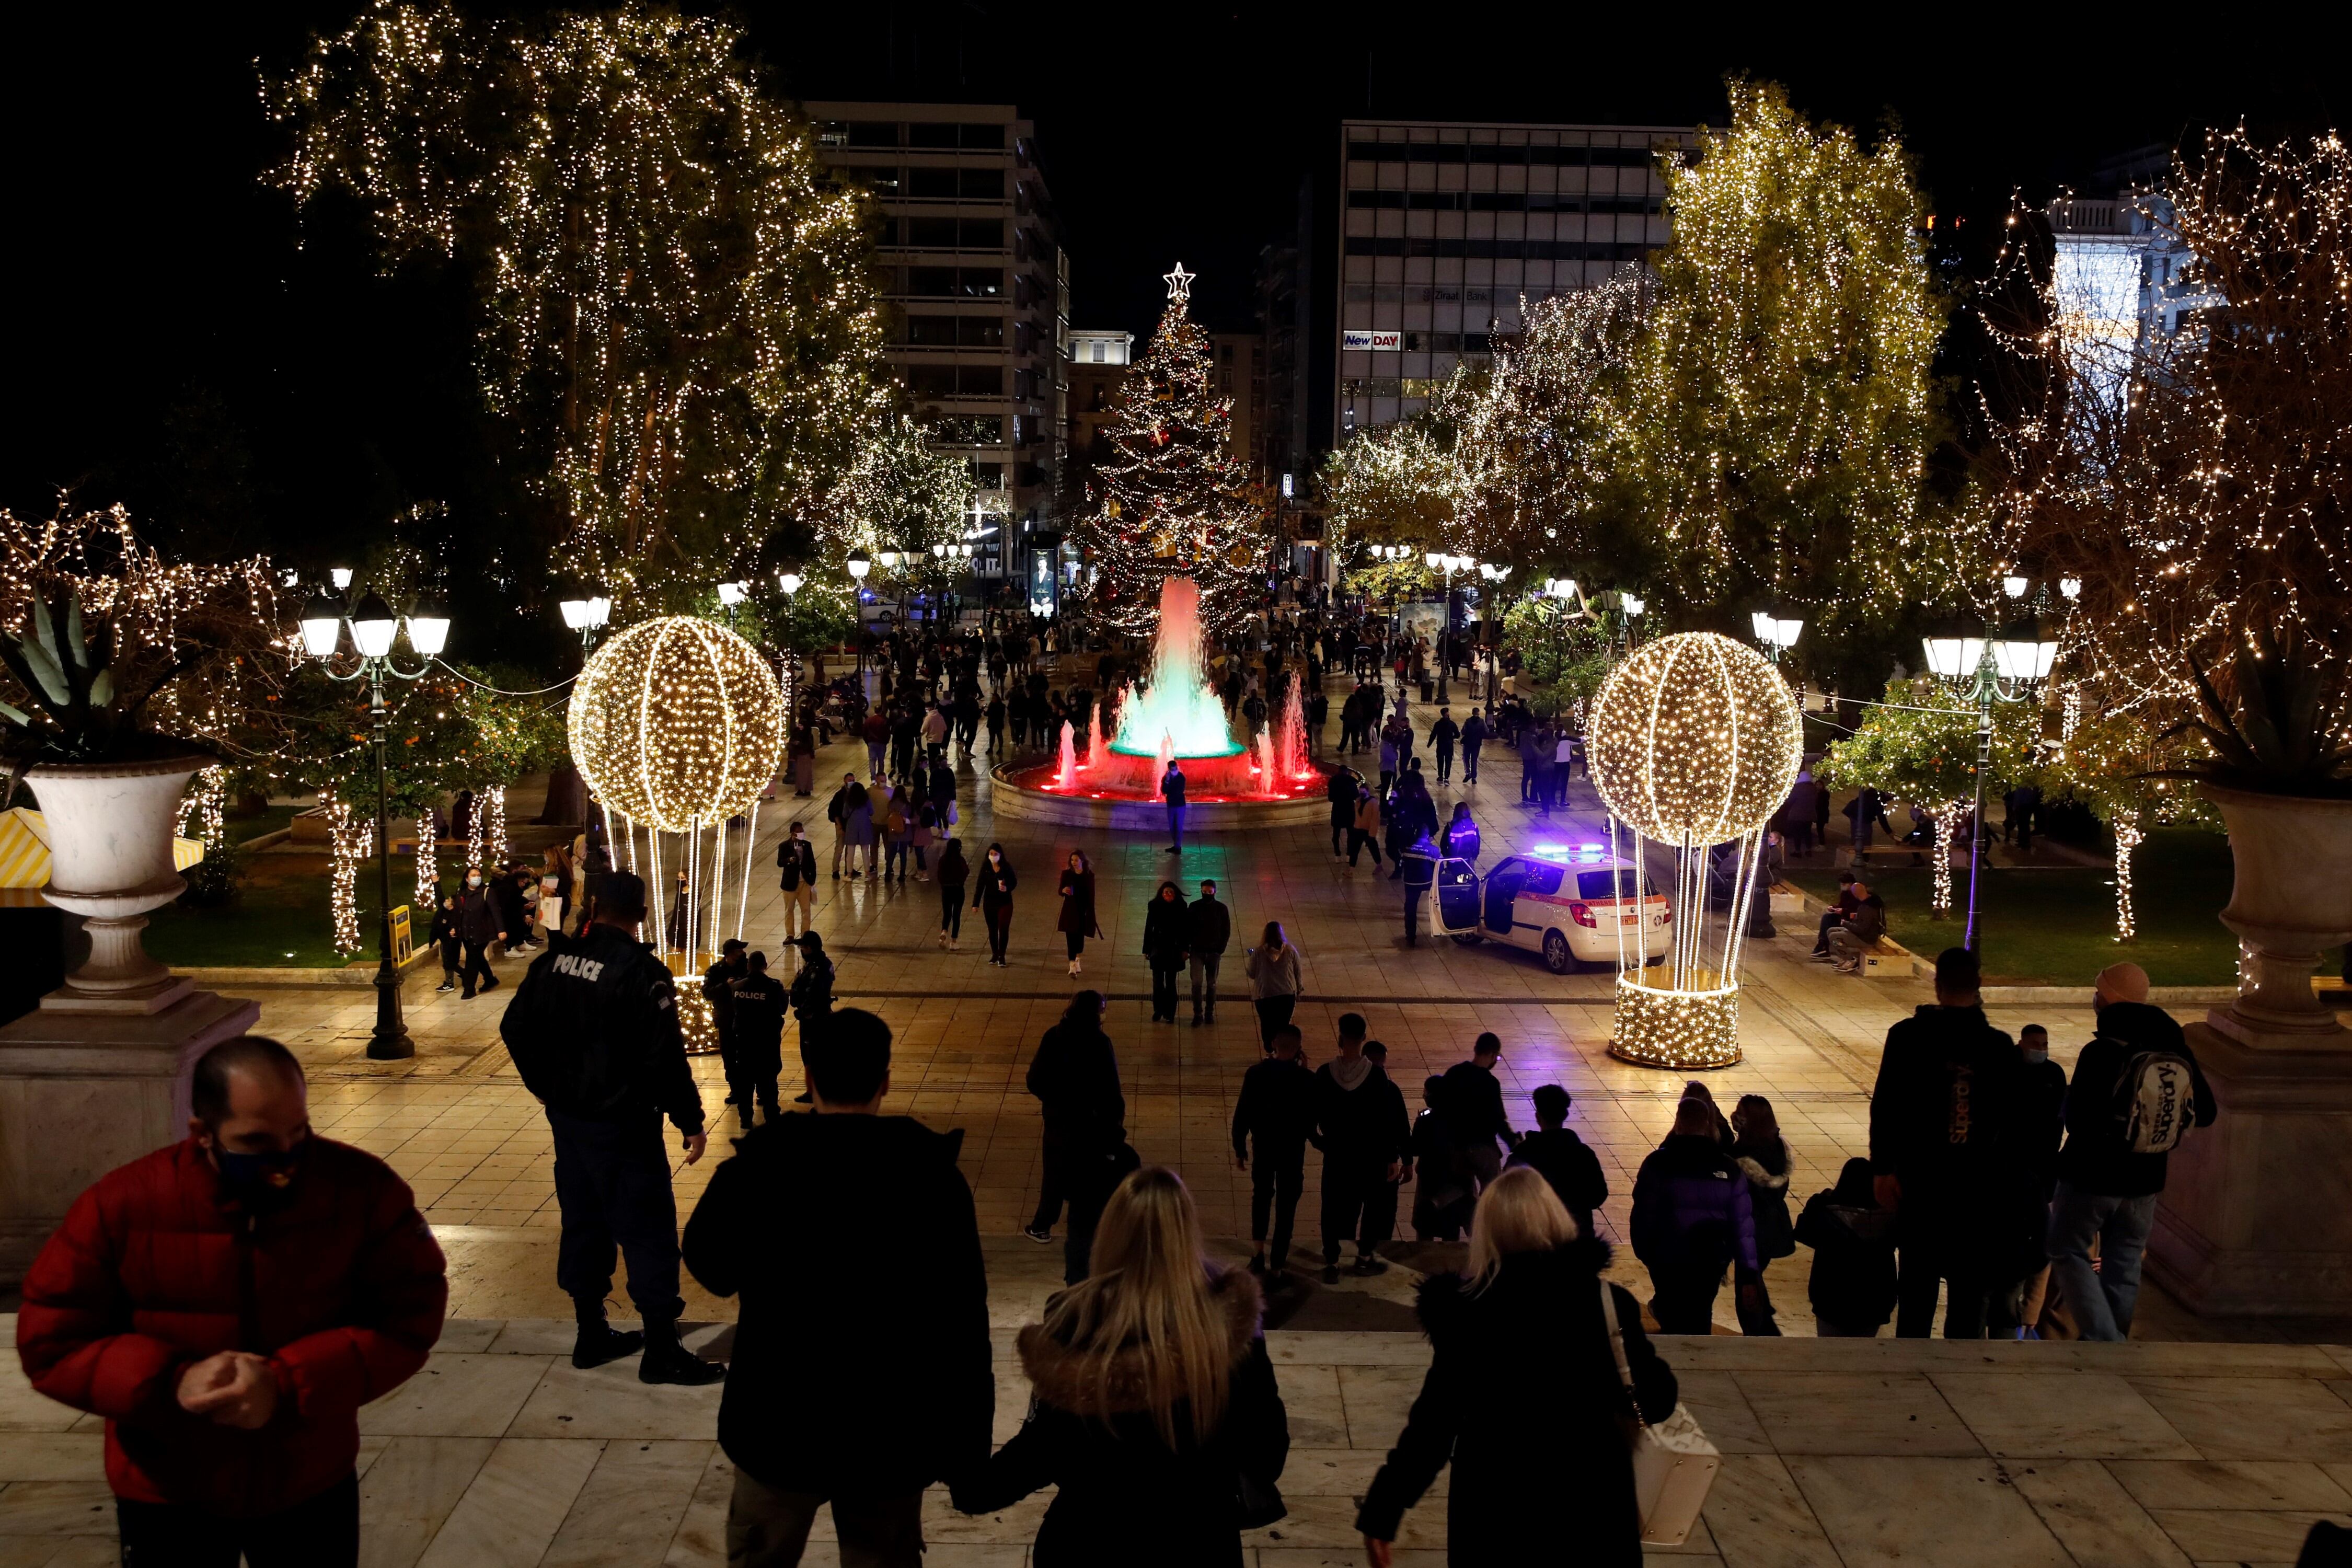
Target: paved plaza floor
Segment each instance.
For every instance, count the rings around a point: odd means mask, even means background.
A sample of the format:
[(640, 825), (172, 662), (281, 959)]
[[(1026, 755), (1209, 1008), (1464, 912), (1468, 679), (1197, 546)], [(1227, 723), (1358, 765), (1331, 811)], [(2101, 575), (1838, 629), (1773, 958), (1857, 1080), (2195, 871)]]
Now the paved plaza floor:
[[(994, 817), (983, 756), (961, 771), (966, 852), (1001, 840), (1022, 876), (1009, 969), (992, 968), (976, 915), (957, 952), (940, 951), (936, 887), (819, 879), (815, 921), (837, 963), (840, 1001), (877, 1011), (897, 1032), (889, 1110), (959, 1129), (987, 1251), (999, 1352), (998, 1433), (1016, 1425), (1024, 1399), (1010, 1339), (1058, 1280), (1059, 1251), (1018, 1238), (1039, 1191), (1040, 1127), (1022, 1077), (1039, 1037), (1079, 984), (1107, 990), (1134, 1146), (1184, 1174), (1222, 1257), (1245, 1257), (1250, 1187), (1228, 1144), (1234, 1095), (1260, 1050), (1238, 947), (1279, 919), (1305, 954), (1307, 1059), (1328, 1058), (1339, 1013), (1362, 1012), (1410, 1100), (1486, 1028), (1504, 1038), (1503, 1090), (1513, 1124), (1531, 1128), (1530, 1092), (1556, 1081), (1576, 1097), (1570, 1125), (1597, 1150), (1612, 1191), (1598, 1223), (1622, 1243), (1634, 1169), (1666, 1131), (1685, 1079), (1607, 1057), (1610, 974), (1551, 975), (1534, 954), (1402, 936), (1401, 883), (1336, 862), (1322, 828), (1196, 835), (1179, 858), (1154, 836), (1090, 834)], [(1735, 1564), (2283, 1563), (2312, 1517), (2352, 1513), (2352, 1355), (2291, 1343), (1979, 1344), (1811, 1340), (1803, 1250), (1770, 1274), (1786, 1340), (1738, 1340), (1726, 1291), (1714, 1339), (1662, 1341), (1702, 1422), (1728, 1456), (1701, 1531), (1679, 1555)], [(426, 1372), (365, 1415), (366, 1563), (686, 1564), (720, 1562), (727, 1463), (710, 1442), (717, 1392), (641, 1388), (627, 1364), (579, 1373), (566, 1363), (568, 1303), (553, 1284), (557, 1226), (548, 1130), (496, 1035), (510, 985), (465, 1002), (421, 968), (404, 988), (415, 1058), (384, 1064), (364, 1057), (374, 1002), (365, 987), (256, 986), (264, 1031), (287, 1041), (307, 1064), (317, 1131), (379, 1152), (410, 1183), (451, 1259), (453, 1324)], [(1272, 1341), (1293, 1428), (1289, 1520), (1249, 1537), (1259, 1568), (1356, 1562), (1351, 1501), (1398, 1431), (1426, 1356), (1407, 1305), (1420, 1269), (1449, 1266), (1459, 1249), (1400, 1246), (1389, 1274), (1324, 1289), (1307, 1273), (1271, 1300)], [(1720, 1104), (1753, 1091), (1772, 1100), (1793, 1154), (1796, 1205), (1864, 1149), (1868, 1093), (1885, 1027), (1929, 996), (1923, 982), (1843, 977), (1805, 960), (1812, 931), (1784, 921), (1780, 938), (1749, 945), (1739, 1065), (1706, 1076)], [(0, 1565), (113, 1562), (94, 1425), (30, 1394), (10, 1356), (0, 1372)], [(1213, 1026), (1153, 1025), (1139, 939), (1146, 900), (1179, 868), (1187, 895), (1211, 877), (1234, 910), (1235, 938)], [(1518, 801), (1517, 761), (1490, 745), (1481, 783), (1436, 789), (1442, 813), (1469, 800), (1494, 859), (1538, 843), (1601, 837), (1601, 812), (1585, 785), (1549, 821)], [(824, 798), (864, 751), (838, 742), (820, 757), (817, 796), (762, 808), (743, 934), (788, 979), (772, 845), (797, 816), (827, 855)], [(1022, 1563), (1044, 1500), (996, 1518), (961, 1520), (933, 1500), (931, 1567)], [(1054, 924), (1055, 873), (1073, 847), (1095, 858), (1103, 931), (1074, 982)], [(2151, 1289), (2137, 1330), (2144, 1340), (2308, 1340), (2326, 1326), (2201, 1322)], [(2063, 1063), (2089, 1033), (2088, 975), (2081, 1003), (1991, 1008), (2000, 1026), (2044, 1023)], [(1400, 1563), (1439, 1563), (1444, 1510), (1436, 1498), (1408, 1518)], [(706, 1350), (723, 1354), (734, 1308), (688, 1285), (688, 1314)], [(1318, 1184), (1311, 1159), (1294, 1268), (1316, 1266)], [(696, 1059), (715, 1133), (733, 1132), (716, 1058)], [(727, 1150), (716, 1140), (709, 1161), (677, 1172), (682, 1213)], [(1612, 1274), (1646, 1287), (1628, 1251)], [(788, 1035), (786, 1095), (801, 1088)]]

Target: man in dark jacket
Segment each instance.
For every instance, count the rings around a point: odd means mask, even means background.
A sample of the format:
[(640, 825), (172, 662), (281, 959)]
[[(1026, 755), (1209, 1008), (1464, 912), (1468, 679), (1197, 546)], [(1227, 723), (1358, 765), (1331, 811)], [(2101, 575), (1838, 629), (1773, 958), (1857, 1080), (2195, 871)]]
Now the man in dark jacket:
[(491, 942), (502, 942), (508, 934), (490, 889), (487, 888), (481, 868), (468, 868), (463, 890), (458, 897), (457, 925), (464, 953), (461, 998), (471, 999), (477, 994), (477, 981), (482, 993), (495, 988), (499, 984), (486, 956)]
[(1221, 958), (1231, 942), (1231, 910), (1216, 898), (1217, 885), (1213, 879), (1201, 882), (1201, 897), (1189, 905), (1187, 950), (1192, 997), (1192, 1024), (1213, 1024)]
[(1334, 767), (1327, 775), (1327, 791), (1334, 861), (1338, 861), (1345, 853), (1346, 836), (1353, 826), (1361, 776), (1349, 767)]
[(1460, 738), (1465, 784), (1475, 784), (1477, 780), (1481, 749), (1490, 731), (1490, 727), (1481, 709), (1474, 706), (1462, 726)]
[(1495, 1142), (1499, 1138), (1506, 1146), (1516, 1147), (1519, 1140), (1508, 1124), (1496, 1072), (1503, 1049), (1498, 1036), (1486, 1031), (1475, 1038), (1472, 1059), (1451, 1067), (1444, 1074), (1441, 1110), (1480, 1192), (1497, 1176), (1503, 1165)]
[[(1256, 1164), (1252, 1175), (1252, 1273), (1280, 1278), (1289, 1258), (1296, 1212), (1302, 1189), (1305, 1152), (1315, 1127), (1315, 1077), (1299, 1060), (1303, 1039), (1297, 1027), (1286, 1024), (1275, 1031), (1269, 1057), (1246, 1070), (1234, 1114), (1232, 1136), (1237, 1169), (1250, 1170), (1251, 1141), (1255, 1139)], [(1271, 1221), (1272, 1263), (1268, 1264), (1269, 1217)]]
[(1024, 1079), (1029, 1092), (1040, 1101), (1043, 1121), (1042, 1185), (1039, 1205), (1024, 1235), (1045, 1244), (1066, 1200), (1071, 1210), (1065, 1240), (1066, 1282), (1074, 1283), (1087, 1275), (1093, 1226), (1115, 1181), (1105, 1178), (1125, 1147), (1125, 1102), (1114, 1048), (1100, 1025), (1108, 1004), (1100, 993), (1086, 989), (1076, 994), (1060, 1021), (1045, 1031)]
[(1608, 1183), (1594, 1152), (1564, 1125), (1573, 1100), (1560, 1085), (1549, 1084), (1538, 1088), (1531, 1098), (1539, 1130), (1521, 1140), (1507, 1160), (1510, 1166), (1526, 1165), (1539, 1172), (1578, 1223), (1580, 1236), (1594, 1235), (1592, 1215), (1608, 1195)]
[(1672, 1132), (1639, 1168), (1633, 1189), (1630, 1230), (1634, 1253), (1649, 1268), (1654, 1289), (1653, 1310), (1663, 1332), (1705, 1334), (1711, 1332), (1713, 1306), (1727, 1264), (1738, 1268), (1739, 1290), (1745, 1298), (1760, 1270), (1748, 1184), (1715, 1136), (1716, 1109), (1706, 1100), (1687, 1097), (1679, 1103)]
[(1392, 1231), (1396, 1191), (1409, 1146), (1410, 1126), (1402, 1093), (1364, 1051), (1366, 1026), (1360, 1015), (1349, 1014), (1340, 1017), (1339, 1055), (1314, 1073), (1314, 1144), (1323, 1152), (1321, 1223), (1325, 1283), (1337, 1283), (1342, 1242), (1352, 1237), (1358, 1246), (1354, 1273), (1369, 1276), (1386, 1271), (1373, 1248)]
[(1850, 889), (1855, 901), (1853, 910), (1827, 931), (1827, 954), (1816, 954), (1816, 961), (1832, 962), (1840, 973), (1859, 973), (1864, 956), (1886, 932), (1886, 915), (1884, 900), (1858, 878)]
[(781, 1070), (781, 1038), (788, 1007), (786, 988), (769, 974), (765, 952), (753, 951), (745, 957), (746, 974), (733, 983), (730, 1006), (737, 1052), (745, 1084), (744, 1097), (738, 1108), (745, 1130), (751, 1127), (751, 1101), (755, 1093), (770, 1121), (781, 1114), (778, 1099)]
[(741, 940), (730, 938), (723, 943), (719, 956), (705, 972), (700, 982), (700, 994), (709, 1008), (718, 1042), (722, 1069), (729, 1089), (727, 1103), (735, 1110), (741, 1126), (748, 1131), (753, 1121), (753, 1096), (749, 1075), (744, 1069), (738, 1041), (732, 1008), (735, 984), (745, 976), (747, 946)]
[(1179, 759), (1171, 757), (1159, 786), (1166, 805), (1171, 837), (1169, 853), (1181, 855), (1187, 782)]
[[(834, 830), (831, 879), (841, 879), (845, 855), (848, 858), (853, 876), (856, 868), (856, 847), (851, 838), (850, 817), (864, 798), (865, 791), (853, 773), (845, 773), (841, 787), (829, 798), (825, 815)], [(877, 752), (872, 770), (878, 774), (882, 766)]]
[(80, 1195), (26, 1273), (15, 1343), (27, 1378), (42, 1395), (105, 1418), (105, 1467), (127, 1563), (265, 1563), (355, 1564), (359, 1554), (358, 1411), (416, 1373), (441, 1331), (446, 1295), (445, 1261), (404, 1182), (371, 1153), (310, 1133), (302, 1071), (277, 1041), (246, 1036), (211, 1048), (194, 1068), (189, 1137), (107, 1173)]
[(1442, 784), (1450, 781), (1457, 742), (1462, 736), (1462, 728), (1452, 719), (1449, 709), (1441, 706), (1438, 718), (1431, 731), (1432, 742), (1436, 757), (1436, 781)]
[[(554, 1137), (555, 1184), (562, 1221), (557, 1283), (574, 1301), (578, 1331), (572, 1364), (584, 1370), (643, 1348), (638, 1376), (646, 1383), (708, 1384), (725, 1373), (683, 1349), (676, 1331), (684, 1305), (678, 1290), (676, 1205), (660, 1124), (666, 1115), (682, 1135), (687, 1164), (699, 1161), (707, 1146), (702, 1104), (684, 1051), (673, 976), (635, 933), (645, 916), (645, 883), (633, 873), (614, 872), (606, 885), (594, 921), (579, 937), (559, 940), (532, 963), (501, 1021), (501, 1034), (525, 1085), (542, 1103)], [(604, 1315), (617, 1250), (627, 1258), (629, 1295), (646, 1321), (643, 1334), (613, 1331)]]
[[(2058, 1182), (2050, 1212), (2047, 1248), (2054, 1284), (2087, 1341), (2128, 1339), (2147, 1243), (2168, 1174), (2168, 1153), (2192, 1128), (2209, 1126), (2217, 1119), (2218, 1104), (2178, 1022), (2147, 1002), (2149, 980), (2138, 965), (2123, 962), (2102, 971), (2095, 984), (2096, 1037), (2080, 1051), (2065, 1103), (2065, 1142), (2058, 1160)], [(2101, 1258), (2095, 1273), (2087, 1254), (2096, 1237)]]
[[(797, 1563), (819, 1508), (830, 1502), (844, 1562), (914, 1565), (921, 1556), (921, 1497), (928, 1484), (960, 1474), (988, 1458), (994, 1405), (985, 1279), (971, 1193), (956, 1163), (961, 1133), (938, 1134), (911, 1118), (880, 1113), (889, 1085), (890, 1030), (873, 1015), (852, 1008), (836, 1014), (814, 1079), (815, 1113), (783, 1116), (747, 1135), (714, 1173), (685, 1231), (684, 1258), (697, 1279), (717, 1296), (740, 1295), (732, 1375), (719, 1407), (718, 1441), (736, 1468), (726, 1531), (730, 1562)], [(792, 1249), (776, 1244), (777, 1215), (796, 1215), (808, 1237)]]
[(1899, 1214), (1900, 1279), (1897, 1336), (1927, 1337), (1931, 1331), (1939, 1279), (1948, 1283), (1946, 1338), (1977, 1338), (1999, 1324), (1996, 1297), (2026, 1271), (2007, 1244), (2021, 1190), (2030, 1176), (2019, 1145), (2025, 1119), (2023, 1063), (2010, 1036), (1987, 1024), (1980, 1003), (1979, 957), (1969, 949), (1950, 948), (1937, 955), (1935, 1002), (1889, 1028), (1870, 1108), (1870, 1154), (1879, 1205)]

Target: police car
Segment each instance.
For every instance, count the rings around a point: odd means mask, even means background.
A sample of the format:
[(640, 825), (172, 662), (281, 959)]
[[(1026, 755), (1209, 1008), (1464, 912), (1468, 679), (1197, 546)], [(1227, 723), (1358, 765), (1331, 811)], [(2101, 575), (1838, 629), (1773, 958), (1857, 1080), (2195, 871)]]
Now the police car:
[(1601, 844), (1538, 846), (1531, 853), (1506, 858), (1482, 879), (1468, 860), (1449, 858), (1438, 861), (1434, 892), (1436, 930), (1465, 944), (1486, 939), (1539, 952), (1553, 973), (1569, 973), (1580, 964), (1617, 964), (1621, 936), (1629, 953), (1646, 941), (1650, 963), (1659, 962), (1670, 942), (1664, 933), (1673, 918), (1669, 901), (1634, 862), (1612, 855)]

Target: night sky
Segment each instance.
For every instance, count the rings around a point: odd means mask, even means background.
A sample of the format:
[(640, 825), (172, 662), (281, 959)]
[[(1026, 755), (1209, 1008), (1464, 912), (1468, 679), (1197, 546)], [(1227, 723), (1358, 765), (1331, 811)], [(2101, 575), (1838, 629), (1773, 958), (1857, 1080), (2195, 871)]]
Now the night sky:
[[(1340, 117), (1362, 115), (1672, 124), (1720, 121), (1727, 70), (1786, 81), (1801, 110), (1870, 131), (1897, 121), (1939, 214), (1991, 231), (2014, 187), (2040, 199), (2062, 183), (2088, 184), (2102, 159), (2241, 115), (2262, 129), (2317, 129), (2334, 119), (2317, 38), (2136, 26), (2147, 14), (2108, 7), (2104, 25), (2023, 30), (2042, 16), (2011, 8), (1942, 9), (1958, 34), (1889, 33), (1880, 20), (1809, 30), (1712, 23), (1702, 8), (1633, 9), (1641, 26), (1523, 17), (1593, 15), (1592, 7), (1224, 7), (797, 2), (738, 7), (782, 89), (803, 97), (1019, 102), (1032, 118), (1072, 253), (1075, 325), (1150, 330), (1173, 259), (1200, 273), (1195, 310), (1215, 328), (1251, 327), (1251, 268), (1260, 247), (1294, 228), (1301, 175), (1332, 174)], [(254, 61), (292, 58), (310, 29), (335, 26), (350, 5), (16, 8), (0, 40), (0, 214), (6, 215), (5, 416), (0, 418), (0, 506), (45, 514), (60, 485), (91, 504), (121, 499), (192, 549), (317, 550), (320, 530), (364, 528), (412, 500), (466, 491), (480, 457), (464, 379), (466, 333), (448, 285), (381, 279), (352, 236), (320, 231), (300, 250), (284, 199), (254, 180), (273, 147), (255, 94)]]

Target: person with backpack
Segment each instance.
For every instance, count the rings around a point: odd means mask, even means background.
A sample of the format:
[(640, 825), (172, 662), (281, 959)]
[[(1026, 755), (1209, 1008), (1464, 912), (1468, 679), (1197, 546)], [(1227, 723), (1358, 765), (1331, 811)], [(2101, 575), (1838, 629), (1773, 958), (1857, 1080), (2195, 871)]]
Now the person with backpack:
[[(2094, 1002), (2097, 1033), (2079, 1054), (2065, 1102), (2065, 1142), (2060, 1154), (2046, 1241), (2053, 1282), (2087, 1340), (2118, 1341), (2129, 1338), (2146, 1247), (2168, 1173), (2168, 1155), (2194, 1129), (2211, 1125), (2219, 1106), (2178, 1022), (2147, 1002), (2149, 981), (2136, 963), (2117, 963), (2096, 976)], [(2095, 1238), (2101, 1253), (2095, 1272), (2088, 1256)]]
[(1897, 1215), (1878, 1205), (1869, 1160), (1858, 1157), (1846, 1161), (1834, 1187), (1813, 1194), (1794, 1226), (1793, 1237), (1813, 1250), (1808, 1289), (1819, 1337), (1874, 1337), (1895, 1310), (1898, 1291), (1895, 1255)]
[(1901, 1268), (1897, 1337), (1923, 1338), (1931, 1332), (1940, 1281), (1948, 1286), (1945, 1337), (1972, 1339), (2002, 1329), (1997, 1297), (2014, 1280), (2010, 1234), (2021, 1180), (2018, 1142), (2024, 1111), (2023, 1062), (2010, 1037), (1987, 1023), (1980, 1002), (1979, 958), (1971, 949), (1945, 949), (1936, 960), (1935, 1001), (1890, 1027), (1870, 1104), (1869, 1147), (1880, 1204), (1900, 1213)]

